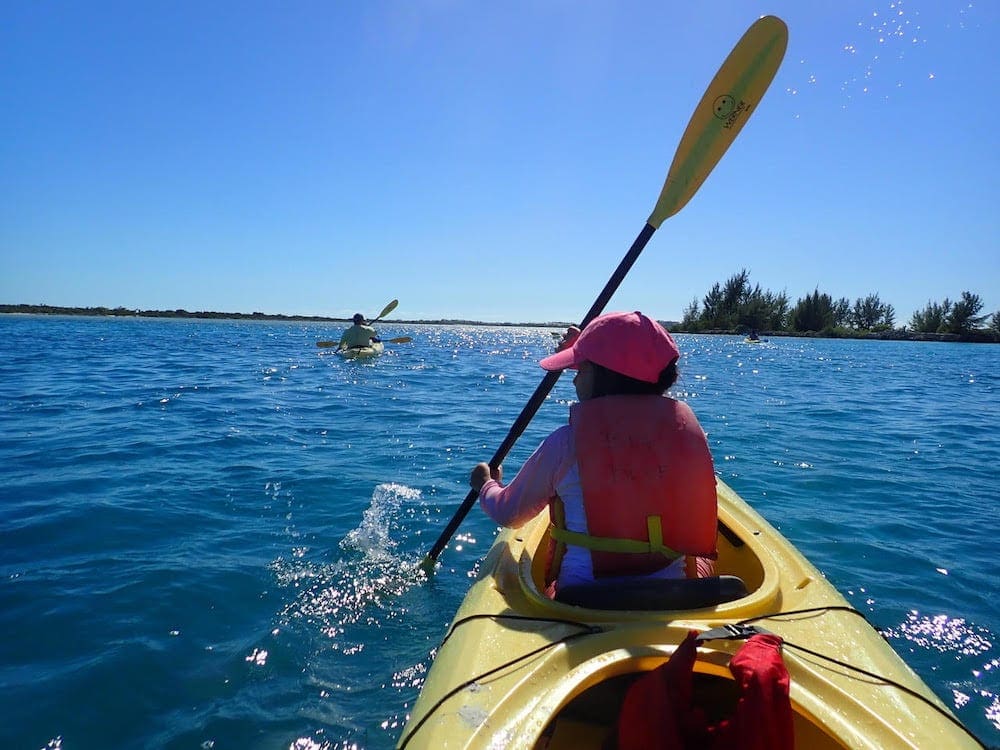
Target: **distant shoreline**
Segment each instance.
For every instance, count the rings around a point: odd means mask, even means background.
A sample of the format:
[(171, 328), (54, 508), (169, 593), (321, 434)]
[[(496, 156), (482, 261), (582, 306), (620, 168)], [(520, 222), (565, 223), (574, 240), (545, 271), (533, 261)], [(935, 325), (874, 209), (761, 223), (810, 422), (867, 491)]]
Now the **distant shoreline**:
[[(183, 309), (169, 310), (144, 310), (119, 307), (115, 308), (97, 307), (65, 307), (48, 305), (0, 304), (0, 314), (21, 314), (114, 317), (183, 318), (198, 319), (223, 319), (351, 324), (353, 319), (324, 316), (269, 314), (260, 312), (244, 313), (205, 311), (188, 311)], [(387, 324), (470, 325), (516, 327), (565, 328), (572, 324), (558, 321), (541, 323), (535, 322), (489, 322), (461, 319), (409, 320), (394, 318), (380, 321)]]
[[(88, 307), (66, 307), (46, 305), (0, 304), (0, 314), (64, 315), (69, 316), (168, 318), (197, 319), (221, 319), (349, 324), (352, 319), (323, 316), (268, 314), (260, 312), (245, 313), (175, 310), (144, 310), (124, 308)], [(1000, 336), (989, 330), (977, 330), (964, 335), (948, 333), (926, 333), (894, 329), (880, 332), (857, 332), (847, 336), (832, 336), (819, 332), (760, 331), (761, 338), (845, 338), (871, 340), (982, 343), (1000, 343)], [(411, 320), (394, 318), (381, 321), (386, 324), (399, 325), (472, 325), (481, 326), (551, 328), (562, 330), (573, 324), (561, 321), (543, 322), (490, 322), (462, 319)], [(697, 332), (712, 335), (745, 335), (745, 331), (733, 330), (706, 330)], [(677, 321), (658, 321), (669, 330), (679, 325)]]

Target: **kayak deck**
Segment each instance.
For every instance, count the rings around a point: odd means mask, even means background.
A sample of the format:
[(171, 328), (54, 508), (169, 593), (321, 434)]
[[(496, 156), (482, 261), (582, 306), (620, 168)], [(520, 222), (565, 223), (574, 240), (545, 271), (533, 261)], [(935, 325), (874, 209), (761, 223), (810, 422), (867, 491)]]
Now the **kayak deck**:
[(367, 359), (379, 356), (384, 352), (384, 343), (380, 342), (374, 342), (369, 345), (364, 347), (355, 347), (338, 350), (336, 353), (345, 359)]
[[(582, 607), (551, 600), (541, 592), (546, 556), (534, 552), (547, 546), (548, 524), (545, 512), (520, 529), (501, 531), (441, 645), (399, 743), (399, 748), (599, 748), (612, 735), (626, 689), (635, 679), (665, 662), (691, 629), (701, 631), (746, 621), (784, 638), (783, 656), (790, 675), (796, 746), (802, 748), (976, 747), (980, 746), (871, 625), (857, 612), (793, 546), (720, 480), (718, 487), (720, 525), (717, 572), (740, 578), (747, 592), (733, 600), (705, 606), (649, 610)], [(737, 698), (728, 660), (742, 644), (741, 640), (708, 640), (699, 644), (695, 673), (696, 691), (707, 708), (723, 710)], [(663, 599), (654, 606), (671, 605)]]

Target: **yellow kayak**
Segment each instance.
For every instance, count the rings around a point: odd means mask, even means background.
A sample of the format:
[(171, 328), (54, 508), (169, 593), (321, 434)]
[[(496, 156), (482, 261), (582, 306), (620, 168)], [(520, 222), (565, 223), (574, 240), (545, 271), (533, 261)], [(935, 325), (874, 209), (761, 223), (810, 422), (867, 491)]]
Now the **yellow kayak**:
[[(550, 600), (540, 591), (545, 562), (549, 520), (544, 512), (520, 529), (501, 531), (439, 649), (398, 743), (397, 748), (466, 748), (599, 749), (613, 732), (626, 689), (639, 677), (664, 663), (691, 629), (714, 637), (699, 643), (694, 677), (716, 704), (734, 700), (736, 682), (727, 666), (750, 628), (761, 628), (784, 639), (782, 654), (789, 676), (796, 748), (937, 749), (973, 748), (982, 746), (879, 634), (788, 541), (726, 485), (719, 480), (718, 579), (671, 583), (663, 588), (596, 590), (583, 607)], [(723, 626), (737, 639), (720, 638)]]
[(376, 357), (382, 354), (384, 350), (384, 343), (380, 342), (373, 342), (367, 346), (361, 347), (353, 347), (345, 349), (339, 349), (336, 353), (345, 359), (368, 359)]

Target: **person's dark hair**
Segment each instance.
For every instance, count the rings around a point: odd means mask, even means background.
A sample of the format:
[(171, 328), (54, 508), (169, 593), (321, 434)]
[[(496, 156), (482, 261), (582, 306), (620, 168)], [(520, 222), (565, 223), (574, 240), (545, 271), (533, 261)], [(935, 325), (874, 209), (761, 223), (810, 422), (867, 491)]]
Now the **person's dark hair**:
[(611, 395), (661, 395), (675, 383), (678, 377), (677, 364), (676, 360), (661, 371), (658, 381), (654, 383), (650, 383), (627, 376), (592, 362), (593, 374), (593, 398)]

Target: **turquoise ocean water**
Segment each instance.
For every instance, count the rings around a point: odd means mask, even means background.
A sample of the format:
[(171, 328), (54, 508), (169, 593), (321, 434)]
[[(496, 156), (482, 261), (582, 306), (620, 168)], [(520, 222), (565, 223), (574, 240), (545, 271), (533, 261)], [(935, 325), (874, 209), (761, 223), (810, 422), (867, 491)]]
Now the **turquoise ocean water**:
[[(335, 327), (289, 323), (0, 316), (0, 748), (166, 748), (390, 748), (397, 738), (436, 648), (496, 530), (475, 508), (427, 582), (414, 569), (466, 493), (469, 468), (492, 454), (543, 374), (535, 362), (553, 348), (548, 329), (384, 325), (382, 336), (413, 336), (373, 363), (346, 362), (317, 350), (314, 342), (338, 335)], [(1000, 745), (1000, 553), (1000, 346), (782, 339), (751, 346), (734, 337), (678, 336), (684, 355), (676, 395), (690, 402), (709, 434), (718, 473), (801, 549), (987, 745)], [(564, 376), (504, 465), (511, 475), (542, 437), (564, 421), (573, 385)]]

